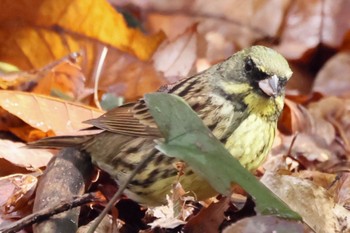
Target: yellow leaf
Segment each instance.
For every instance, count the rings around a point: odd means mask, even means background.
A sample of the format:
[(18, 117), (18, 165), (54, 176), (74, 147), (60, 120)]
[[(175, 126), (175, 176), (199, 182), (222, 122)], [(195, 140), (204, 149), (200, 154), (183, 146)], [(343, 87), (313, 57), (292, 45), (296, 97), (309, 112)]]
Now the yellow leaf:
[(103, 43), (135, 55), (143, 60), (148, 60), (164, 38), (164, 33), (159, 33), (152, 36), (145, 35), (137, 29), (129, 28), (122, 15), (117, 12), (106, 0), (64, 0), (60, 1), (48, 0), (36, 0), (32, 1), (22, 0), (13, 1), (9, 0), (2, 0), (0, 11), (0, 60), (17, 66), (23, 69), (37, 68), (72, 52), (79, 51), (87, 46), (87, 41), (96, 41)]

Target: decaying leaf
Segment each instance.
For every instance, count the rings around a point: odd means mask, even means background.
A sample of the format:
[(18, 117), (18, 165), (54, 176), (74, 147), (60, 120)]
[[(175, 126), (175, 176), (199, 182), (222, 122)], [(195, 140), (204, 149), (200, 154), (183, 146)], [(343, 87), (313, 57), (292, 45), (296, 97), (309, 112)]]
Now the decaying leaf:
[(256, 216), (252, 217), (246, 218), (232, 224), (224, 229), (221, 233), (251, 233), (255, 232), (264, 233), (269, 233), (274, 232), (278, 233), (282, 232), (301, 233), (311, 233), (312, 231), (308, 231), (304, 230), (305, 227), (300, 223), (298, 222), (285, 220), (274, 216)]
[(22, 92), (8, 91), (0, 91), (0, 106), (4, 109), (22, 120), (31, 126), (45, 132), (51, 130), (57, 135), (72, 133), (84, 128), (88, 127), (90, 126), (81, 122), (83, 121), (100, 116), (103, 112), (97, 109), (70, 102), (68, 102), (46, 96)]
[(8, 161), (17, 166), (25, 168), (29, 170), (35, 170), (40, 168), (46, 166), (49, 161), (53, 155), (50, 151), (46, 150), (39, 149), (37, 150), (25, 148), (26, 144), (18, 142), (13, 142), (9, 140), (0, 140), (0, 158)]
[(180, 77), (186, 77), (189, 73), (193, 67), (197, 56), (196, 54), (197, 50), (197, 31), (195, 25), (186, 30), (183, 34), (176, 38), (174, 41), (168, 42), (167, 41), (162, 44), (155, 53), (152, 58), (156, 69), (163, 72), (165, 77), (172, 82), (176, 81)]
[(4, 177), (0, 177), (0, 196), (1, 200), (0, 205), (1, 205), (0, 212), (7, 214), (15, 211), (19, 209), (28, 204), (28, 202), (33, 194), (35, 190), (37, 183), (37, 177), (29, 174), (14, 174)]
[(328, 60), (317, 75), (313, 86), (313, 90), (321, 92), (328, 95), (334, 95), (338, 96), (341, 95), (350, 95), (349, 91), (350, 89), (350, 85), (348, 73), (350, 72), (350, 52), (340, 52), (333, 57)]
[(167, 198), (167, 205), (156, 207), (149, 211), (152, 211), (154, 217), (159, 218), (157, 219), (151, 223), (148, 224), (153, 228), (156, 227), (168, 228), (172, 229), (178, 226), (186, 223), (185, 221), (180, 219), (178, 215), (175, 211), (176, 206), (174, 206), (174, 202), (168, 195)]
[(213, 203), (206, 208), (204, 208), (195, 216), (191, 218), (185, 226), (184, 228), (184, 232), (187, 233), (202, 233), (200, 232), (213, 233), (218, 232), (220, 224), (223, 222), (224, 218), (224, 213), (227, 209), (228, 208), (229, 198), (222, 198), (219, 202), (215, 203)]
[(338, 204), (343, 206), (348, 210), (350, 211), (350, 174), (348, 173), (343, 173), (342, 175), (341, 173), (339, 180), (335, 189), (335, 199)]
[(268, 187), (295, 211), (299, 213), (302, 217), (304, 222), (312, 228), (316, 232), (321, 233), (346, 232), (350, 231), (350, 212), (341, 206), (335, 203), (333, 197), (323, 188), (314, 184), (310, 181), (292, 176), (280, 175), (268, 172), (266, 172), (261, 180)]

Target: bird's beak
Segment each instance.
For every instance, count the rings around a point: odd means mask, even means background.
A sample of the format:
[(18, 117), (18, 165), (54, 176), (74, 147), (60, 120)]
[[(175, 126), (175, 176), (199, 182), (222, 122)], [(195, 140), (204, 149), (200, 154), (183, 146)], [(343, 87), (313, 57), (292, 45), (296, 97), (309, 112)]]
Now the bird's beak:
[(267, 78), (263, 80), (259, 81), (259, 83), (258, 83), (261, 90), (267, 95), (271, 97), (277, 97), (280, 91), (279, 84), (279, 80), (277, 76), (275, 75), (272, 76)]

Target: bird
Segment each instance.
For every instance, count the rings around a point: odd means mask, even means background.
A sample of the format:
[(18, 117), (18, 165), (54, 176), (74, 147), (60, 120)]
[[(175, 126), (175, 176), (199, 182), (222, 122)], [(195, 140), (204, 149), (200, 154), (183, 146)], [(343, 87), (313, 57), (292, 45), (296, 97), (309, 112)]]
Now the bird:
[[(278, 119), (283, 109), (287, 81), (291, 78), (292, 72), (286, 59), (280, 54), (274, 50), (264, 46), (256, 45), (240, 50), (225, 60), (195, 75), (180, 80), (174, 83), (162, 87), (157, 91), (180, 96), (193, 109), (212, 133), (225, 147), (247, 170), (254, 172), (264, 161), (272, 147), (276, 132)], [(163, 138), (143, 98), (136, 101), (125, 104), (108, 111), (100, 117), (84, 122), (101, 131), (92, 135), (77, 135), (49, 137), (28, 144), (30, 148), (55, 148), (74, 147), (89, 154), (93, 163), (102, 170), (106, 172), (119, 183), (123, 183), (141, 160), (147, 156), (152, 156), (151, 161), (147, 163), (128, 185), (124, 193), (131, 199), (144, 205), (153, 206), (164, 204), (174, 182), (178, 180), (185, 191), (194, 196), (199, 200), (204, 200), (217, 194), (207, 181), (188, 166), (185, 166), (181, 176), (175, 166), (180, 160), (163, 154), (155, 148), (156, 141)]]

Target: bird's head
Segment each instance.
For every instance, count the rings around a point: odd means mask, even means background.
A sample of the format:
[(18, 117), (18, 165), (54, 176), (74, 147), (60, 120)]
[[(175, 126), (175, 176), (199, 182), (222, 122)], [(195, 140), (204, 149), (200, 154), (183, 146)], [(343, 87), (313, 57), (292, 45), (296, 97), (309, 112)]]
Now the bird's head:
[(285, 58), (274, 50), (263, 46), (254, 46), (236, 53), (225, 61), (217, 66), (216, 69), (220, 75), (217, 78), (214, 82), (216, 90), (227, 99), (231, 99), (234, 101), (242, 101), (252, 112), (263, 116), (270, 117), (274, 115), (278, 117), (283, 107), (286, 82), (290, 79), (292, 72)]

